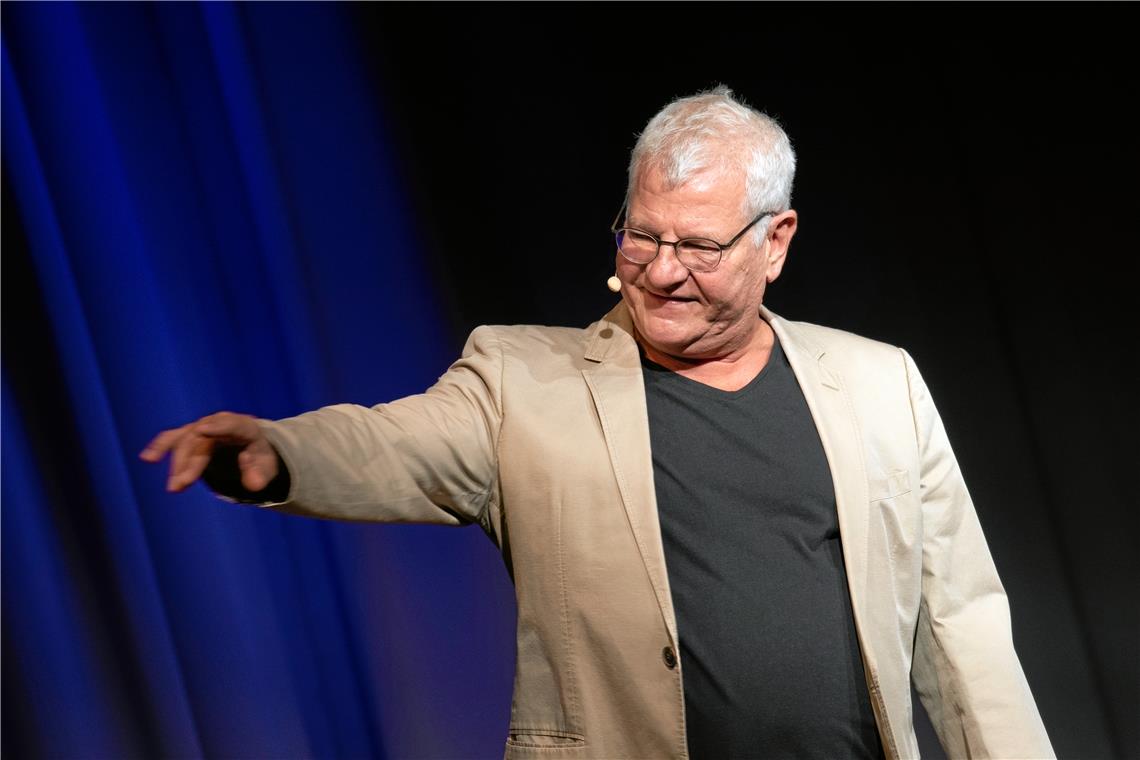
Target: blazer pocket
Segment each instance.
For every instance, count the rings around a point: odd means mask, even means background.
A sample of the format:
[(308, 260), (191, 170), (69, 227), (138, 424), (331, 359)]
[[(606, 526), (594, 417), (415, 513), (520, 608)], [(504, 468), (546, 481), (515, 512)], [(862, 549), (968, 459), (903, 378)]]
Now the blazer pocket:
[(873, 502), (896, 497), (909, 493), (912, 489), (909, 472), (905, 470), (893, 470), (884, 477), (871, 479), (869, 485), (870, 501)]
[(506, 744), (510, 747), (541, 749), (556, 748), (571, 749), (586, 745), (584, 737), (578, 734), (556, 730), (538, 729), (523, 729), (511, 727)]

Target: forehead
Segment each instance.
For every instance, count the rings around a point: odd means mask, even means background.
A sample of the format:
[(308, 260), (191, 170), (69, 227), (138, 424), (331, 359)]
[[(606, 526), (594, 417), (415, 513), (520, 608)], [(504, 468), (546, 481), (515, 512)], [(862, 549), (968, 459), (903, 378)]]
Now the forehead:
[(714, 232), (721, 224), (733, 222), (741, 216), (744, 207), (745, 183), (742, 173), (726, 167), (717, 167), (700, 170), (681, 183), (672, 182), (659, 167), (651, 166), (640, 172), (629, 199), (628, 215), (631, 222), (648, 226), (677, 225), (677, 232), (707, 233)]

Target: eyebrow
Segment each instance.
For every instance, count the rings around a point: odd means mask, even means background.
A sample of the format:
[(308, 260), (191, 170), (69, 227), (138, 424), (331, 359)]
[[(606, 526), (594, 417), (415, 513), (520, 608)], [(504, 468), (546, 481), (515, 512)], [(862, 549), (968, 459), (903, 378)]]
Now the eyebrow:
[[(651, 227), (635, 223), (630, 218), (627, 211), (624, 226), (641, 230), (652, 234), (660, 238), (662, 237), (661, 233)], [(697, 239), (708, 240), (719, 244), (719, 240), (706, 233), (700, 234), (689, 234), (678, 237), (678, 240)]]

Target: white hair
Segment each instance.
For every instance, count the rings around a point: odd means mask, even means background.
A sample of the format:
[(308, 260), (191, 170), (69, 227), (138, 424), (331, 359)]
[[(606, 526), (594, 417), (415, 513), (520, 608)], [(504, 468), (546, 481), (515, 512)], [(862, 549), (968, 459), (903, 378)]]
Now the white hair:
[[(627, 203), (631, 196), (642, 171), (654, 167), (663, 173), (668, 190), (683, 185), (701, 171), (711, 168), (728, 168), (743, 171), (745, 175), (745, 196), (742, 200), (742, 211), (750, 219), (764, 211), (780, 212), (790, 208), (795, 166), (795, 155), (788, 136), (775, 120), (739, 101), (728, 87), (721, 85), (710, 90), (672, 101), (653, 117), (639, 137), (632, 152), (628, 172)], [(763, 240), (764, 225), (758, 225), (754, 238), (758, 243)]]

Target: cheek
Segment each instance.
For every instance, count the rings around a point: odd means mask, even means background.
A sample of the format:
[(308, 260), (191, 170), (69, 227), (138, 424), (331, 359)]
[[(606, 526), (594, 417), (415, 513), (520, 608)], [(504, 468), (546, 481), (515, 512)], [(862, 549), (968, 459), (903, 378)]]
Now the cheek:
[(762, 267), (743, 268), (724, 272), (724, 277), (703, 283), (702, 290), (708, 302), (721, 318), (731, 318), (750, 311), (759, 303), (763, 293), (765, 281)]
[(615, 271), (616, 275), (622, 284), (622, 290), (623, 294), (628, 300), (630, 296), (636, 297), (638, 289), (638, 284), (643, 275), (644, 266), (630, 262), (619, 255), (615, 263)]
[(739, 276), (742, 291), (749, 293), (756, 293), (762, 291), (766, 282), (767, 263), (764, 259), (756, 258), (740, 271)]

